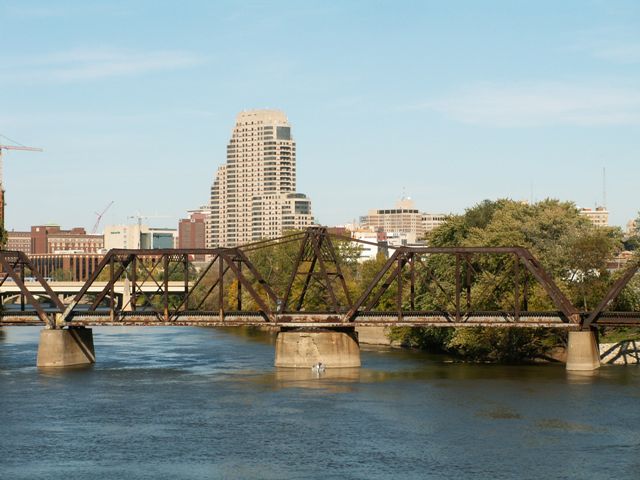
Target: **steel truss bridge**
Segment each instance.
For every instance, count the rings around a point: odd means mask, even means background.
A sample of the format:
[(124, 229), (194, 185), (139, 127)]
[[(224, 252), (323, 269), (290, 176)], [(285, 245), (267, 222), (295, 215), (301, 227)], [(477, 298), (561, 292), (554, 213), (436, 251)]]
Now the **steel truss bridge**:
[[(92, 275), (79, 289), (70, 302), (64, 303), (54, 289), (34, 268), (27, 255), (16, 251), (0, 251), (0, 287), (20, 298), (20, 305), (5, 305), (0, 312), (0, 325), (45, 325), (52, 328), (105, 325), (175, 325), (208, 326), (267, 325), (277, 327), (298, 327), (339, 328), (359, 326), (428, 326), (451, 327), (476, 326), (565, 328), (573, 330), (587, 330), (595, 326), (640, 326), (640, 312), (621, 312), (608, 310), (640, 268), (640, 263), (632, 263), (611, 287), (594, 310), (586, 312), (575, 307), (539, 262), (527, 249), (519, 247), (388, 247), (393, 251), (384, 264), (380, 263), (366, 278), (353, 279), (352, 266), (359, 254), (352, 245), (369, 243), (330, 233), (325, 227), (313, 227), (304, 231), (235, 248), (142, 250), (110, 250)], [(195, 269), (194, 256), (205, 256), (208, 260), (203, 267)], [(278, 255), (286, 259), (286, 273), (275, 259)]]

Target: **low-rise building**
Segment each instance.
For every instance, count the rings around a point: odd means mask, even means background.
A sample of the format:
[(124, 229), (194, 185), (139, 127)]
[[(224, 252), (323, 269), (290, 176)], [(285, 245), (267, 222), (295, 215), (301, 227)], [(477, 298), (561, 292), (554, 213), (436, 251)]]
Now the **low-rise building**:
[(431, 232), (433, 230), (444, 223), (449, 215), (444, 214), (440, 214), (422, 213), (422, 222), (424, 229), (425, 233)]
[(358, 260), (360, 262), (364, 262), (370, 260), (375, 260), (379, 254), (388, 255), (387, 242), (387, 238), (385, 233), (381, 231), (375, 231), (371, 229), (363, 228), (359, 229), (355, 229), (350, 232), (352, 238), (366, 243), (354, 242), (354, 245), (359, 247), (360, 253)]
[(424, 246), (425, 244), (424, 240), (419, 239), (415, 233), (409, 232), (386, 232), (386, 238), (389, 246), (393, 247), (410, 246)]
[(15, 251), (19, 251), (23, 252), (28, 255), (31, 254), (31, 232), (19, 231), (11, 231), (7, 233), (7, 244), (6, 246), (7, 250)]
[(414, 206), (414, 202), (409, 198), (404, 198), (397, 202), (395, 209), (380, 209), (370, 210), (367, 215), (360, 218), (361, 227), (367, 229), (372, 229), (376, 231), (413, 233), (418, 237), (422, 238), (425, 232), (422, 220), (422, 214)]
[(360, 227), (367, 229), (372, 229), (375, 231), (394, 232), (401, 235), (407, 235), (415, 239), (407, 241), (410, 243), (420, 242), (425, 236), (425, 234), (443, 223), (446, 219), (446, 214), (436, 214), (421, 212), (416, 208), (412, 199), (407, 197), (397, 202), (395, 208), (391, 209), (384, 209), (370, 210), (366, 216), (360, 217)]
[(608, 226), (609, 212), (605, 207), (600, 206), (594, 209), (588, 208), (579, 208), (579, 214), (587, 218), (595, 225), (600, 227), (604, 227)]
[[(206, 223), (208, 215), (207, 210), (195, 210), (189, 211), (189, 218), (181, 219), (178, 226), (178, 248), (185, 249), (204, 249), (206, 245)], [(204, 255), (197, 255), (194, 260), (204, 260)]]
[(178, 235), (177, 229), (169, 228), (165, 228), (149, 227), (148, 232), (142, 234), (141, 243), (143, 249), (171, 249), (176, 248)]
[(614, 271), (621, 270), (626, 268), (629, 262), (633, 260), (635, 256), (634, 252), (630, 251), (622, 251), (613, 258), (607, 262), (607, 269), (610, 271)]
[(42, 225), (32, 226), (29, 231), (15, 232), (17, 231), (8, 232), (7, 249), (12, 250), (18, 250), (28, 254), (47, 254), (57, 252), (61, 252), (76, 251), (86, 253), (97, 253), (103, 250), (104, 246), (104, 239), (102, 235), (96, 234), (88, 234), (84, 228), (80, 227), (76, 227), (69, 230), (62, 230), (59, 225), (50, 224), (52, 225)]
[(151, 227), (143, 224), (134, 224), (130, 225), (109, 225), (105, 227), (104, 236), (104, 241), (105, 249), (160, 249), (175, 248), (178, 234), (176, 229)]
[(137, 224), (131, 225), (107, 225), (104, 230), (104, 247), (106, 250), (117, 249), (137, 249), (141, 248), (141, 239), (142, 233), (148, 233), (148, 226)]
[(103, 257), (103, 254), (95, 253), (64, 253), (58, 253), (34, 254), (30, 255), (30, 259), (35, 268), (43, 277), (55, 280), (73, 281), (84, 282), (94, 273)]

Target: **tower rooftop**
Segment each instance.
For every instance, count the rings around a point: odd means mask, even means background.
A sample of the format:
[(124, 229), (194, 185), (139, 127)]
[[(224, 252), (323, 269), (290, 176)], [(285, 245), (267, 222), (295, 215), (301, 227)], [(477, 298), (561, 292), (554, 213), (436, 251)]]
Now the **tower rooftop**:
[(236, 124), (238, 125), (255, 123), (255, 122), (259, 123), (276, 124), (288, 125), (288, 120), (286, 115), (283, 111), (274, 109), (256, 109), (254, 110), (247, 110), (239, 113), (236, 118)]

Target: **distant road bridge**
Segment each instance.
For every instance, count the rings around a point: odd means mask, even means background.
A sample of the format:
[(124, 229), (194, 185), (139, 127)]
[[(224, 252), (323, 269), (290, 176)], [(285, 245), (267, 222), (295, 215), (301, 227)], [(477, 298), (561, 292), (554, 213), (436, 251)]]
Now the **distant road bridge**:
[[(522, 247), (396, 247), (387, 261), (372, 273), (369, 281), (356, 280), (363, 286), (359, 292), (351, 285), (349, 247), (355, 243), (368, 243), (332, 234), (321, 226), (282, 237), (234, 248), (145, 250), (112, 250), (107, 253), (92, 276), (84, 283), (48, 282), (34, 269), (25, 253), (0, 251), (0, 263), (4, 276), (0, 282), (0, 295), (18, 295), (22, 300), (21, 305), (5, 305), (0, 318), (0, 325), (24, 325), (45, 324), (50, 330), (101, 325), (181, 325), (204, 326), (268, 325), (285, 329), (304, 328), (347, 330), (357, 326), (520, 327), (559, 328), (588, 332), (595, 326), (640, 326), (640, 312), (615, 312), (607, 309), (628, 285), (640, 266), (631, 264), (593, 311), (584, 312), (576, 308), (532, 254)], [(279, 252), (291, 259), (286, 271), (274, 276), (274, 269), (284, 268), (269, 261)], [(198, 271), (191, 263), (195, 255), (208, 257), (209, 263)], [(58, 294), (74, 294), (70, 302), (63, 302)], [(34, 278), (35, 282), (23, 282), (26, 277)]]
[[(81, 291), (86, 282), (64, 281), (48, 281), (47, 283), (53, 292), (60, 295), (74, 295)], [(5, 297), (9, 295), (17, 295), (21, 294), (21, 288), (14, 282), (10, 280), (3, 283), (0, 287), (0, 296)], [(25, 281), (24, 285), (28, 291), (35, 295), (47, 295), (46, 287), (37, 281)], [(91, 294), (95, 294), (99, 293), (107, 287), (108, 281), (96, 281), (91, 284), (86, 293)], [(170, 281), (167, 287), (170, 293), (183, 293), (185, 289), (184, 281)], [(114, 285), (114, 289), (117, 294), (123, 295), (128, 288), (129, 294), (131, 290), (130, 282), (122, 281), (117, 281)], [(150, 294), (158, 290), (158, 284), (148, 281), (137, 286), (142, 291)]]

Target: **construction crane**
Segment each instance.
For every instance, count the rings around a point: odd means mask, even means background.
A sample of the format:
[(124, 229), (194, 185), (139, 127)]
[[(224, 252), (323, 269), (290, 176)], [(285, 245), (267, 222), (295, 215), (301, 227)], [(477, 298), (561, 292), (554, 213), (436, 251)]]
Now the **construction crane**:
[(96, 234), (100, 223), (104, 215), (114, 203), (114, 201), (111, 201), (100, 213), (96, 212), (95, 213), (97, 217), (96, 221), (93, 227), (91, 232), (92, 234)]
[(129, 219), (137, 219), (137, 223), (140, 228), (142, 225), (142, 219), (163, 218), (170, 218), (169, 216), (157, 215), (143, 215), (138, 212), (134, 215), (126, 217)]
[(5, 136), (0, 134), (0, 140), (5, 139), (17, 145), (8, 145), (0, 143), (0, 219), (1, 225), (4, 225), (5, 211), (5, 203), (3, 173), (3, 169), (2, 158), (4, 150), (18, 150), (27, 151), (42, 152), (44, 149), (33, 147), (29, 147), (18, 143), (12, 140)]
[(141, 248), (142, 221), (142, 219), (161, 218), (171, 218), (167, 216), (155, 215), (143, 215), (138, 212), (134, 215), (126, 217), (129, 219), (137, 219), (138, 231), (138, 244), (136, 248)]

